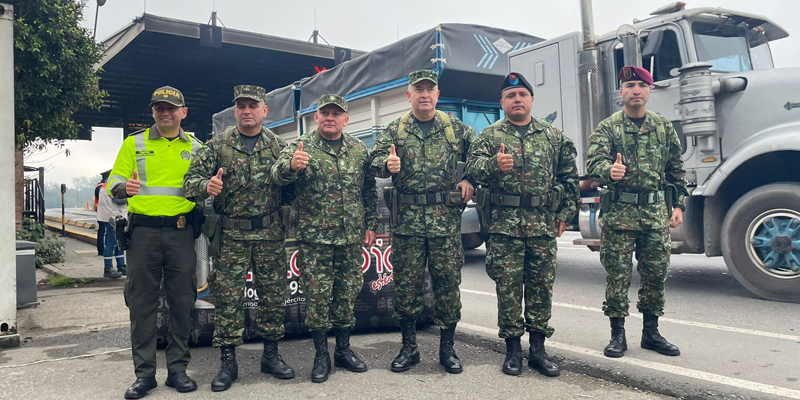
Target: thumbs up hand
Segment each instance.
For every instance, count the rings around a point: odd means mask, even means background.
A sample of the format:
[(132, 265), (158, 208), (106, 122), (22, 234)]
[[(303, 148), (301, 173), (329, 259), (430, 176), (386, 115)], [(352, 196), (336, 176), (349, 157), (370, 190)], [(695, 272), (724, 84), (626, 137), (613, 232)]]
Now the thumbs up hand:
[(140, 182), (138, 179), (138, 173), (135, 169), (133, 172), (132, 178), (126, 182), (126, 192), (128, 197), (132, 197), (136, 195), (140, 189)]
[(207, 185), (207, 192), (209, 196), (217, 196), (221, 193), (223, 186), (222, 176), (223, 174), (223, 170), (224, 169), (220, 168), (215, 176), (210, 179)]
[(394, 144), (391, 144), (391, 151), (389, 156), (387, 159), (386, 166), (388, 171), (393, 174), (400, 172), (401, 166), (401, 161), (396, 152), (396, 148)]
[(497, 162), (500, 170), (504, 172), (508, 172), (512, 170), (514, 166), (514, 162), (512, 154), (505, 154), (505, 145), (501, 144), (500, 150), (497, 156)]
[(304, 142), (300, 141), (298, 147), (293, 156), (291, 162), (290, 166), (293, 170), (298, 171), (307, 168), (309, 160), (309, 156), (307, 152), (303, 151), (303, 143)]
[(621, 153), (617, 153), (616, 162), (612, 166), (610, 173), (611, 180), (617, 181), (621, 180), (624, 176), (626, 171), (626, 167), (622, 163), (622, 157)]

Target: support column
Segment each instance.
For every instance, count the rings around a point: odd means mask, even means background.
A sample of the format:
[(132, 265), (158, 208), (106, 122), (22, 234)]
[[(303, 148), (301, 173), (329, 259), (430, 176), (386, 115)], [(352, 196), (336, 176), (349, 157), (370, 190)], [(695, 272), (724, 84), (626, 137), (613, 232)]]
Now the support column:
[(19, 347), (20, 341), (17, 331), (17, 316), (16, 312), (17, 300), (16, 268), (15, 211), (15, 156), (14, 115), (13, 23), (13, 9), (11, 5), (0, 3), (0, 203), (4, 206), (0, 207), (0, 347)]

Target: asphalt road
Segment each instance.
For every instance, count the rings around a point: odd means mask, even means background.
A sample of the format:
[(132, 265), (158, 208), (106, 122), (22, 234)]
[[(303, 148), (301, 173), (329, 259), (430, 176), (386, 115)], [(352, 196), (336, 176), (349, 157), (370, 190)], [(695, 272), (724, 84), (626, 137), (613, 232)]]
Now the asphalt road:
[[(800, 398), (800, 304), (780, 303), (760, 299), (749, 293), (728, 273), (722, 258), (708, 258), (702, 255), (677, 255), (672, 257), (672, 270), (667, 285), (666, 315), (661, 319), (661, 334), (681, 348), (681, 357), (667, 357), (639, 347), (642, 317), (635, 308), (639, 280), (636, 272), (629, 293), (633, 315), (625, 320), (629, 349), (622, 359), (610, 359), (603, 356), (602, 351), (610, 336), (609, 324), (601, 309), (605, 287), (605, 272), (599, 260), (599, 253), (571, 244), (577, 233), (568, 231), (559, 241), (559, 263), (555, 285), (552, 324), (556, 331), (547, 344), (558, 355), (564, 357), (568, 368), (599, 376), (614, 377), (618, 380), (663, 393), (699, 398), (714, 396), (753, 398)], [(465, 331), (490, 338), (497, 338), (495, 286), (484, 271), (485, 249), (467, 250), (461, 288), (463, 307), (461, 326)]]
[[(198, 381), (198, 391), (182, 395), (163, 385), (166, 374), (163, 350), (158, 352), (157, 386), (146, 399), (302, 399), (321, 398), (344, 399), (527, 399), (531, 398), (572, 399), (659, 400), (668, 397), (566, 370), (559, 378), (546, 378), (527, 368), (521, 376), (513, 377), (503, 375), (497, 365), (503, 358), (495, 340), (481, 340), (469, 335), (457, 334), (455, 347), (465, 364), (465, 371), (457, 376), (446, 373), (438, 363), (438, 328), (429, 327), (417, 334), (423, 361), (405, 373), (391, 373), (388, 367), (400, 348), (400, 334), (396, 330), (353, 335), (351, 339), (352, 348), (364, 359), (370, 370), (360, 375), (335, 367), (327, 383), (317, 385), (309, 380), (313, 358), (313, 346), (308, 336), (287, 338), (280, 343), (281, 355), (296, 370), (297, 378), (285, 381), (260, 373), (261, 343), (248, 343), (238, 348), (239, 380), (225, 393), (213, 393), (209, 385), (219, 367), (219, 351), (211, 347), (193, 348), (188, 374)], [(131, 360), (127, 309), (124, 305), (121, 287), (85, 287), (39, 291), (40, 306), (18, 310), (19, 326), (24, 343), (20, 349), (0, 349), (0, 399), (121, 399), (124, 391), (134, 380)], [(329, 336), (330, 350), (334, 345), (334, 338)]]

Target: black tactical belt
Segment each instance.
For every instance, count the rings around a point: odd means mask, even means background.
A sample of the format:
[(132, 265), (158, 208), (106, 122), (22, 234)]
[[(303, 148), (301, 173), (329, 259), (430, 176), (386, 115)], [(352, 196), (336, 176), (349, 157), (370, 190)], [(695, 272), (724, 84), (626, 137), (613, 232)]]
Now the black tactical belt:
[(437, 192), (433, 193), (421, 194), (416, 195), (408, 194), (398, 194), (398, 202), (403, 204), (426, 205), (438, 204), (445, 203), (447, 195), (447, 192)]
[(223, 229), (233, 229), (249, 231), (262, 229), (271, 225), (272, 224), (281, 220), (280, 210), (278, 210), (269, 215), (261, 217), (256, 217), (248, 219), (236, 219), (223, 217), (221, 225)]
[(616, 191), (612, 191), (610, 195), (611, 201), (622, 203), (630, 204), (647, 205), (665, 201), (665, 193), (662, 191), (643, 193), (632, 193)]
[(547, 206), (549, 203), (549, 195), (537, 196), (523, 196), (500, 194), (491, 194), (490, 198), (492, 205), (511, 207), (518, 207), (525, 208)]
[(134, 226), (163, 227), (173, 227), (181, 229), (193, 222), (190, 214), (183, 214), (175, 216), (150, 216), (148, 215), (131, 213), (130, 216), (131, 225)]

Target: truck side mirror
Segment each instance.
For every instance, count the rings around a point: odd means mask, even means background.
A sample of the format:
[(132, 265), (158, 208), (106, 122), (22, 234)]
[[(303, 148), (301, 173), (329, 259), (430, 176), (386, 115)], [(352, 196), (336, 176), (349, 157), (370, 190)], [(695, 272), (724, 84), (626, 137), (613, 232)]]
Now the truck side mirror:
[(664, 35), (665, 29), (661, 29), (650, 32), (646, 39), (645, 45), (642, 51), (642, 57), (645, 59), (655, 56), (659, 51), (663, 42)]

